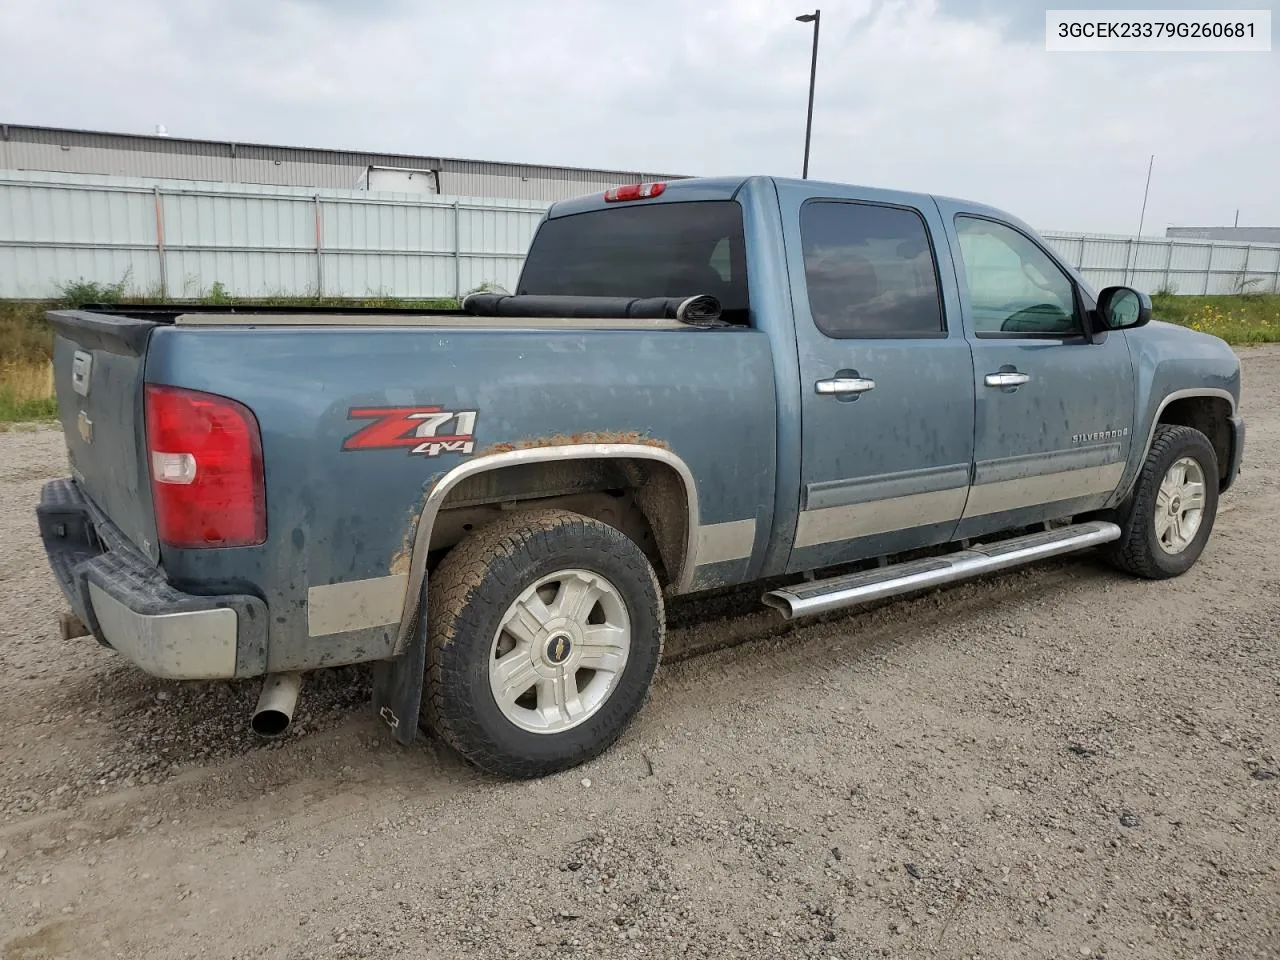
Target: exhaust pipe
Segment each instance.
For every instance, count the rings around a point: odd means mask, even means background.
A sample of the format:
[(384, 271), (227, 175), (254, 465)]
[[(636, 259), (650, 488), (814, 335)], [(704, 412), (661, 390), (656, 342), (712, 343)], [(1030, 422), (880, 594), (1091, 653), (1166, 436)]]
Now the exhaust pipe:
[(251, 723), (252, 731), (266, 739), (282, 735), (290, 725), (300, 691), (301, 673), (281, 673), (268, 675), (264, 683)]
[(64, 612), (59, 615), (59, 630), (62, 641), (67, 641), (91, 634), (91, 630), (80, 618), (73, 614)]

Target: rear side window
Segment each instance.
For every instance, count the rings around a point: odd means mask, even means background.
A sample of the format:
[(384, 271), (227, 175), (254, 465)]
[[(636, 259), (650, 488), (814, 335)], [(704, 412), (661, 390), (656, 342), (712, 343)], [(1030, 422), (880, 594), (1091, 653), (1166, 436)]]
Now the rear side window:
[(839, 201), (809, 201), (802, 206), (800, 217), (803, 257), (810, 308), (815, 324), (825, 335), (835, 338), (876, 338), (940, 336), (945, 333), (935, 261), (924, 221), (916, 211), (903, 208)]
[(726, 321), (747, 323), (748, 299), (741, 206), (731, 200), (645, 204), (633, 207), (618, 206), (545, 221), (537, 232), (520, 277), (518, 294), (629, 297), (679, 297), (708, 294), (720, 299)]

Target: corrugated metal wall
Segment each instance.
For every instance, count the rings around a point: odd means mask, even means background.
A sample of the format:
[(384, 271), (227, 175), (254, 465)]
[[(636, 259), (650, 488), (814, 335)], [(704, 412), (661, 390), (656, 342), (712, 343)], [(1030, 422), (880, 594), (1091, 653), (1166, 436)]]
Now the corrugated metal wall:
[(1280, 227), (1167, 227), (1165, 237), (1184, 239), (1202, 239), (1231, 241), (1241, 243), (1265, 243), (1280, 244)]
[[(51, 298), (67, 283), (82, 279), (110, 285), (126, 278), (133, 292), (195, 298), (219, 282), (232, 295), (253, 297), (319, 294), (343, 297), (447, 298), (492, 282), (514, 291), (523, 257), (546, 204), (535, 201), (453, 197), (344, 190), (0, 171), (0, 298)], [(1146, 290), (1170, 289), (1183, 294), (1224, 294), (1247, 290), (1280, 292), (1280, 246), (1050, 232), (1044, 237), (1096, 287), (1126, 282)]]
[(51, 298), (67, 283), (83, 279), (109, 285), (125, 279), (133, 292), (174, 297), (197, 297), (219, 282), (229, 294), (248, 297), (303, 295), (421, 298), (454, 296), (490, 282), (513, 290), (526, 249), (546, 204), (529, 201), (170, 181), (0, 171), (0, 298)]
[(0, 170), (40, 171), (217, 182), (347, 189), (355, 188), (369, 165), (438, 170), (443, 195), (532, 200), (548, 202), (603, 190), (622, 183), (673, 178), (667, 175), (639, 172), (593, 170), (444, 158), (242, 144), (9, 125), (0, 125)]
[(1242, 292), (1280, 292), (1280, 245), (1218, 241), (1051, 232), (1043, 235), (1062, 257), (1078, 268), (1090, 283), (1099, 288), (1114, 284), (1128, 284), (1147, 291), (1166, 290), (1185, 295), (1223, 295)]

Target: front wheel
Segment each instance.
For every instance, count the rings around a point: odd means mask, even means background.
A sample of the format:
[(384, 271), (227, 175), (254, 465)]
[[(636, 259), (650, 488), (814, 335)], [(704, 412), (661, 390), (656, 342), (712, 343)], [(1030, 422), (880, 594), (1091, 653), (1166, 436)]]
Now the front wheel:
[(1218, 502), (1218, 465), (1214, 449), (1206, 436), (1194, 428), (1176, 425), (1159, 425), (1130, 499), (1120, 513), (1122, 537), (1111, 546), (1108, 555), (1112, 562), (1123, 570), (1148, 579), (1163, 579), (1180, 575), (1194, 565), (1205, 547), (1214, 523)]
[(428, 660), (423, 692), (428, 724), (465, 758), (485, 770), (513, 777), (536, 777), (574, 766), (610, 747), (644, 703), (661, 654), (664, 632), (662, 595), (654, 571), (641, 549), (621, 532), (601, 522), (565, 511), (549, 510), (514, 515), (480, 531), (454, 548), (430, 577), (427, 600)]

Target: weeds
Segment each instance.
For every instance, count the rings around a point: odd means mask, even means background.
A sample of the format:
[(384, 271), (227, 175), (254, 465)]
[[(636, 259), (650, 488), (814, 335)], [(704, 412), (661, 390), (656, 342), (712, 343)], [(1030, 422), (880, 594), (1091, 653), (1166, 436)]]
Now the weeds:
[(0, 303), (0, 369), (13, 365), (47, 362), (52, 357), (53, 334), (45, 319), (45, 312), (51, 305), (42, 303)]
[(57, 405), (53, 389), (52, 364), (48, 360), (0, 366), (0, 422), (48, 419), (57, 417)]
[(131, 267), (116, 283), (106, 284), (81, 278), (75, 281), (63, 283), (59, 288), (61, 305), (75, 307), (96, 303), (109, 304), (120, 303), (128, 297), (132, 273)]
[(199, 298), (199, 303), (206, 305), (228, 305), (235, 302), (234, 298), (226, 291), (224, 284), (220, 281), (216, 281), (209, 289), (206, 293)]
[(1248, 292), (1234, 296), (1176, 296), (1159, 293), (1152, 297), (1154, 318), (1214, 335), (1234, 344), (1280, 342), (1280, 295)]
[(1256, 277), (1247, 278), (1243, 272), (1235, 278), (1233, 286), (1236, 295), (1249, 299), (1258, 298), (1264, 295), (1258, 288), (1263, 281), (1263, 277)]

